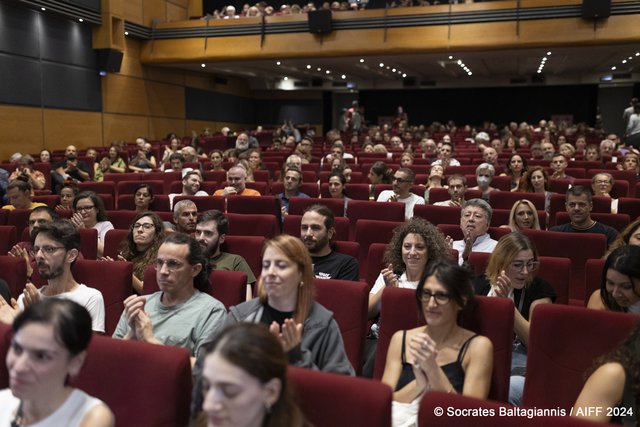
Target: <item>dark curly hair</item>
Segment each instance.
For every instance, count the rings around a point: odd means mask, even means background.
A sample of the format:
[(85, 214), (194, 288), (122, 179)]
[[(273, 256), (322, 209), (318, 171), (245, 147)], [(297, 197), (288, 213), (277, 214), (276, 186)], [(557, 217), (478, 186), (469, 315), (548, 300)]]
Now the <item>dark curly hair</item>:
[(618, 248), (609, 254), (605, 262), (603, 269), (600, 291), (600, 296), (604, 305), (608, 310), (622, 312), (628, 311), (627, 308), (619, 306), (611, 294), (606, 288), (607, 278), (607, 272), (610, 268), (619, 272), (619, 273), (629, 277), (634, 285), (634, 293), (640, 296), (640, 268), (640, 246), (626, 245)]
[(402, 245), (405, 238), (408, 234), (416, 234), (422, 237), (427, 247), (428, 264), (437, 261), (451, 261), (450, 246), (446, 243), (444, 235), (431, 223), (421, 218), (414, 218), (394, 229), (393, 236), (387, 247), (384, 256), (384, 264), (392, 264), (394, 272), (401, 273), (405, 271), (406, 267), (402, 259)]
[[(157, 252), (165, 237), (162, 219), (155, 213), (150, 211), (146, 211), (137, 214), (134, 218), (126, 238), (122, 242), (120, 248), (120, 255), (128, 261), (132, 262), (133, 266), (133, 273), (138, 279), (143, 280), (145, 270), (148, 265), (153, 264), (157, 256)], [(140, 218), (148, 217), (151, 219), (155, 229), (155, 236), (153, 242), (146, 250), (141, 252), (137, 250), (137, 247), (134, 241), (134, 231), (133, 226)]]

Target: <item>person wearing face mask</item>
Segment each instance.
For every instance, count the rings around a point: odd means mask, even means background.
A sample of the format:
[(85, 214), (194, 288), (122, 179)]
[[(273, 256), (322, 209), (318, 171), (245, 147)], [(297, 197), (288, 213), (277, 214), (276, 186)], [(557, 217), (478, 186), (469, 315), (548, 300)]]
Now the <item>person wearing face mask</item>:
[(475, 294), (499, 298), (508, 298), (514, 302), (514, 330), (516, 338), (513, 345), (509, 403), (517, 406), (521, 403), (526, 367), (527, 348), (529, 343), (530, 317), (537, 304), (552, 303), (556, 298), (556, 293), (552, 286), (542, 278), (535, 276), (539, 263), (537, 250), (530, 240), (523, 234), (515, 232), (502, 237), (496, 246), (491, 256), (485, 273), (474, 280)]
[(593, 292), (589, 299), (587, 308), (602, 310), (640, 314), (640, 246), (633, 244), (619, 247), (609, 254), (604, 264), (602, 280), (600, 289)]
[(476, 176), (477, 186), (470, 188), (473, 190), (478, 190), (482, 191), (482, 199), (489, 201), (489, 194), (493, 191), (499, 191), (499, 189), (495, 188), (490, 185), (495, 174), (495, 170), (494, 166), (489, 163), (481, 163), (476, 169)]

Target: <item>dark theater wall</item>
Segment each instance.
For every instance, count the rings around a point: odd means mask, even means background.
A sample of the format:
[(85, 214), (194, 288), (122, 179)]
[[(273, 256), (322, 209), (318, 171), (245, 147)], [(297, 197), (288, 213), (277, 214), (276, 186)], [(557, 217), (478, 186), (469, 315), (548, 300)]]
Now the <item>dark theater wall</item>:
[(379, 116), (395, 116), (397, 107), (401, 105), (408, 114), (410, 123), (430, 123), (434, 121), (444, 122), (454, 118), (457, 123), (481, 124), (485, 119), (497, 123), (507, 123), (512, 121), (533, 123), (556, 114), (572, 114), (574, 122), (594, 123), (597, 111), (598, 91), (597, 85), (575, 85), (571, 86), (542, 86), (450, 89), (427, 89), (360, 91), (359, 97), (360, 103), (365, 107), (367, 120), (374, 123)]

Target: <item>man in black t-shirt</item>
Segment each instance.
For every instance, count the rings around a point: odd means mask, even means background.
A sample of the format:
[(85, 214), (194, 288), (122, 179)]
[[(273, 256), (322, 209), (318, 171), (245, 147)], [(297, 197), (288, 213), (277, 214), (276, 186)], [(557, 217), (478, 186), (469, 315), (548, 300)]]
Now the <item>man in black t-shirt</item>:
[(301, 222), (301, 239), (309, 251), (314, 265), (314, 273), (316, 278), (321, 279), (334, 279), (355, 281), (359, 281), (359, 268), (357, 260), (353, 257), (333, 251), (330, 246), (331, 239), (335, 233), (333, 212), (327, 206), (318, 204), (311, 206), (306, 209)]
[(83, 182), (91, 180), (90, 170), (88, 165), (83, 161), (77, 161), (77, 150), (75, 146), (70, 145), (65, 148), (65, 159), (55, 164), (52, 169), (52, 180), (53, 190), (55, 194), (59, 194), (61, 188), (65, 181)]
[(618, 235), (617, 231), (611, 227), (593, 220), (590, 215), (593, 208), (591, 190), (582, 186), (575, 186), (568, 189), (566, 193), (566, 210), (570, 218), (570, 223), (555, 226), (548, 229), (552, 231), (582, 233), (591, 233), (602, 234), (606, 236), (608, 245), (611, 245)]

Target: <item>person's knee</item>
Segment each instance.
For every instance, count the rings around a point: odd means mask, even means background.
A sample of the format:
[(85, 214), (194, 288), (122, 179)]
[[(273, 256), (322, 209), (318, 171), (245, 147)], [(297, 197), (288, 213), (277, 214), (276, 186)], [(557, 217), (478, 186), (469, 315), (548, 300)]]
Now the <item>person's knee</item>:
[(509, 392), (509, 397), (508, 399), (509, 403), (515, 406), (520, 406), (522, 403), (523, 390), (524, 390), (525, 377), (516, 375), (510, 377)]

